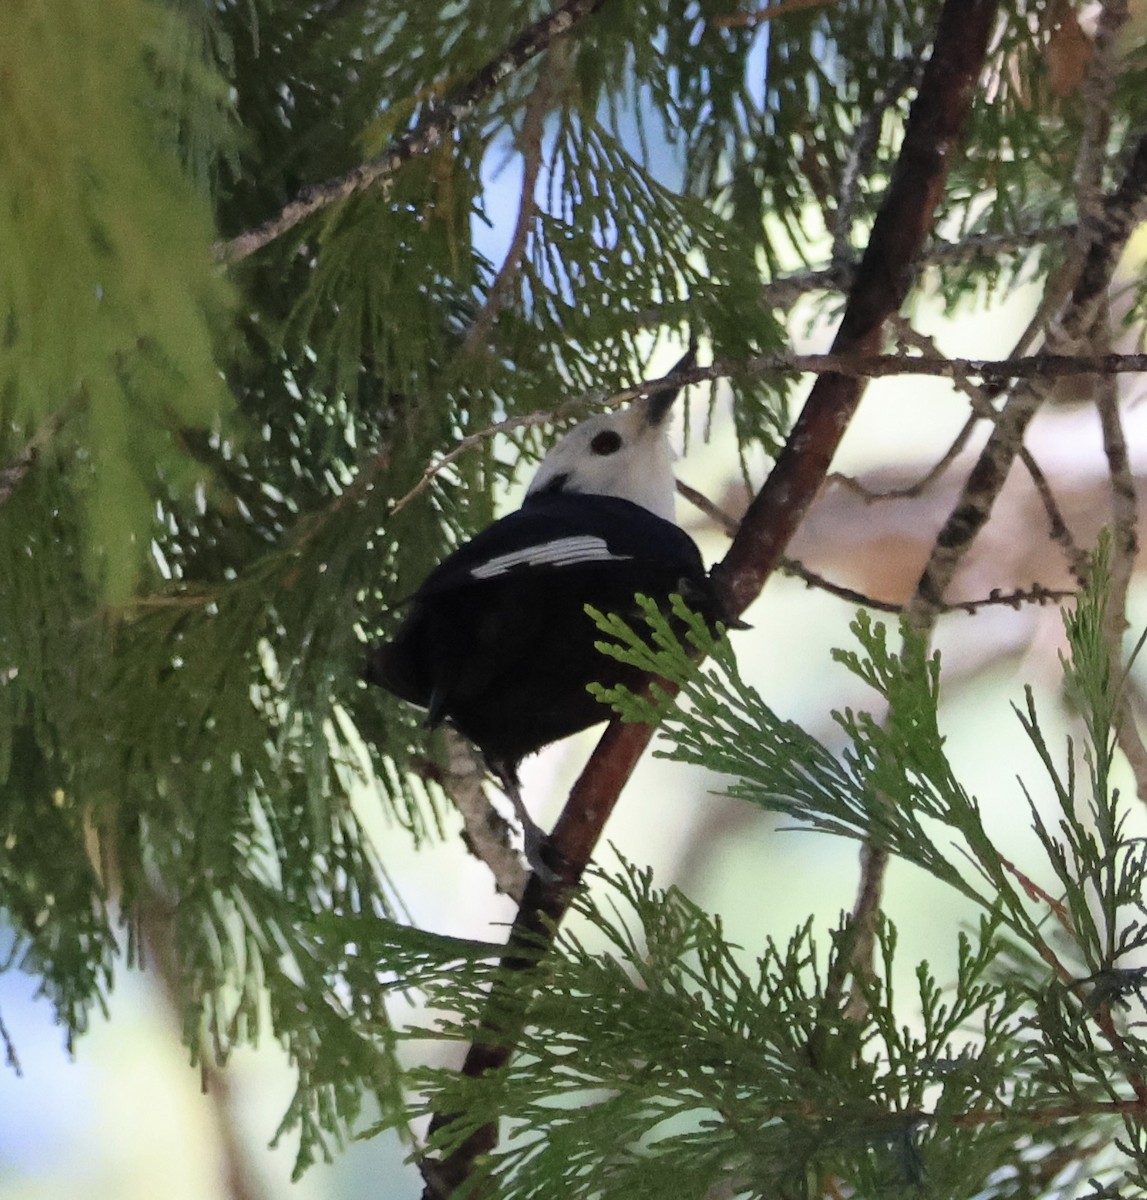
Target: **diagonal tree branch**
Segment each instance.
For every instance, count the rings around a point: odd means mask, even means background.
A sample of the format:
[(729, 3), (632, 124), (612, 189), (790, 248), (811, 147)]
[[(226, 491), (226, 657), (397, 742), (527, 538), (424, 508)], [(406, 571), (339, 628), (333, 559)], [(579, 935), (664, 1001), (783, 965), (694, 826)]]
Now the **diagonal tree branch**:
[[(996, 0), (946, 0), (918, 96), (912, 107), (900, 156), (854, 283), (833, 349), (835, 354), (871, 354), (879, 349), (884, 322), (898, 309), (912, 281), (913, 269), (931, 225), (966, 122), (997, 12)], [(610, 724), (572, 791), (550, 839), (558, 857), (553, 880), (531, 876), (502, 963), (506, 983), (491, 994), (490, 1014), (501, 1014), (488, 1039), (471, 1045), (462, 1072), (476, 1078), (507, 1063), (526, 1012), (505, 1018), (505, 1001), (520, 985), (521, 972), (536, 962), (536, 947), (550, 944), (624, 785), (653, 735), (650, 726)], [(725, 559), (714, 569), (713, 578), (729, 620), (735, 619), (760, 591), (824, 479), (833, 454), (859, 402), (864, 382), (837, 372), (820, 376), (770, 477), (752, 504)], [(448, 1196), (464, 1183), (472, 1184), (477, 1159), (497, 1145), (497, 1128), (491, 1123), (472, 1132), (448, 1157), (423, 1164), (427, 1200)], [(437, 1113), (431, 1131), (440, 1132), (456, 1119), (452, 1113)]]
[[(1042, 401), (1044, 392), (1029, 379), (1009, 398), (967, 482), (961, 498), (940, 535), (930, 561), (921, 577), (912, 609), (913, 621), (923, 630), (929, 629), (955, 571), (979, 530), (983, 527), (1022, 443), (1023, 434)], [(1096, 306), (1101, 304), (1125, 245), (1147, 206), (1147, 132), (1139, 137), (1130, 155), (1123, 179), (1090, 223), (1089, 249), (1083, 258), (1058, 337), (1077, 338), (1093, 326)]]
[[(1076, 543), (1066, 522), (1046, 475), (1026, 446), (1020, 445), (1019, 456), (1044, 507), (1051, 539), (1060, 548), (1077, 583), (1082, 586), (1086, 570), (1086, 554)], [(969, 397), (973, 410), (972, 422), (978, 419), (996, 421), (997, 415), (986, 389), (973, 383), (966, 375), (956, 379), (959, 388)], [(935, 353), (934, 341), (911, 329), (905, 322), (900, 330), (900, 337), (907, 344), (927, 353)], [(950, 454), (967, 439), (958, 436), (949, 450)], [(970, 422), (961, 433), (970, 431)]]
[[(1081, 212), (1074, 252), (1051, 283), (1036, 318), (1023, 335), (1016, 353), (1027, 347), (1067, 300), (1066, 308), (1048, 339), (1049, 348), (1073, 347), (1094, 328), (1097, 313), (1103, 308), (1115, 267), (1147, 202), (1147, 136), (1141, 135), (1129, 155), (1123, 178), (1116, 190), (1094, 209)], [(959, 565), (988, 518), (1015, 459), (1021, 454), (1024, 434), (1043, 401), (1046, 390), (1038, 385), (1038, 376), (1027, 377), (1006, 402), (955, 507), (935, 543), (906, 614), (913, 625), (927, 637), (945, 606), (944, 595)], [(867, 971), (873, 954), (875, 924), (888, 852), (869, 846), (862, 860), (862, 879), (853, 918), (858, 934), (852, 957), (855, 971)], [(859, 988), (853, 989), (852, 1009), (864, 1002)]]
[[(934, 47), (909, 118), (902, 149), (855, 280), (832, 350), (837, 355), (871, 355), (879, 351), (885, 321), (897, 312), (911, 282), (913, 268), (932, 223), (951, 161), (955, 156), (984, 58), (997, 7), (986, 0), (948, 0), (941, 14)], [(749, 508), (737, 539), (713, 574), (728, 614), (737, 617), (759, 592), (827, 474), (830, 461), (859, 402), (864, 383), (834, 371), (819, 377), (769, 478)]]
[(396, 139), (386, 150), (342, 176), (306, 187), (279, 212), (257, 227), (218, 244), (214, 248), (216, 257), (229, 264), (238, 262), (282, 236), (306, 218), (335, 203), (384, 182), (406, 162), (440, 145), (504, 80), (602, 6), (605, 0), (566, 0), (549, 14), (527, 27), (504, 50), (465, 82), (448, 93), (442, 101), (430, 104), (419, 121), (406, 134)]

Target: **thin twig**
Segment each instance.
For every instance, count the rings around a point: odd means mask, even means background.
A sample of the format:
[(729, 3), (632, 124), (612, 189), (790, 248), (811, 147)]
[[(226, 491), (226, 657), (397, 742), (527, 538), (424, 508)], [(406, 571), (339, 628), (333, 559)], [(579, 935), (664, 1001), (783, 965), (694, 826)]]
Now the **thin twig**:
[(540, 411), (498, 422), (464, 437), (451, 450), (427, 466), (414, 486), (394, 502), (390, 512), (394, 516), (427, 488), (436, 475), (471, 450), (482, 445), (495, 436), (525, 428), (550, 425), (593, 408), (612, 409), (672, 383), (683, 387), (745, 374), (802, 373), (853, 380), (916, 374), (958, 380), (977, 375), (986, 379), (1030, 378), (1049, 379), (1088, 374), (1147, 372), (1147, 354), (1059, 355), (1036, 355), (1015, 359), (971, 359), (879, 354), (852, 355), (834, 350), (827, 354), (777, 354), (760, 356), (735, 364), (717, 362), (707, 367), (697, 367), (642, 382), (611, 394), (595, 391), (579, 395), (548, 411)]
[[(1111, 658), (1112, 678), (1118, 680), (1124, 676), (1123, 636), (1127, 625), (1126, 607), (1129, 588), (1139, 550), (1137, 497), (1119, 408), (1118, 393), (1113, 380), (1099, 380), (1097, 404), (1111, 487), (1113, 516), (1113, 548), (1105, 635)], [(1116, 720), (1116, 732), (1118, 743), (1132, 771), (1140, 801), (1147, 804), (1147, 751), (1137, 727), (1126, 690), (1120, 692)]]
[[(959, 264), (981, 257), (1023, 253), (1047, 244), (1060, 244), (1075, 237), (1076, 227), (1073, 223), (1007, 234), (985, 234), (971, 235), (958, 242), (934, 241), (922, 255), (921, 266), (940, 267)], [(847, 291), (851, 286), (858, 265), (857, 261), (841, 261), (824, 268), (785, 275), (772, 280), (761, 291), (762, 302), (768, 306), (790, 307), (803, 296), (814, 291)]]
[(418, 764), (417, 770), (422, 777), (436, 782), (463, 818), (463, 841), (473, 855), (487, 866), (498, 890), (520, 903), (524, 892), (528, 874), (511, 843), (511, 826), (500, 814), (486, 795), (484, 783), (489, 771), (465, 738), (447, 727), (443, 730), (447, 751), (447, 759), (444, 768), (429, 762)]
[(504, 80), (601, 7), (605, 0), (566, 0), (550, 13), (527, 27), (505, 49), (462, 84), (451, 90), (441, 102), (429, 104), (414, 127), (391, 143), (385, 151), (342, 176), (306, 187), (275, 216), (252, 229), (214, 246), (216, 257), (227, 264), (238, 262), (282, 236), (305, 219), (338, 202), (385, 182), (406, 162), (439, 146)]
[[(1049, 535), (1065, 556), (1071, 574), (1079, 586), (1083, 586), (1087, 568), (1087, 555), (1075, 541), (1045, 474), (1028, 448), (1021, 443), (1018, 453), (1020, 460), (1027, 471), (1047, 516)], [(954, 445), (971, 432), (971, 423), (978, 419), (995, 422), (998, 415), (986, 388), (977, 386), (968, 376), (961, 376), (956, 379), (957, 386), (968, 396), (974, 415), (958, 436)], [(937, 350), (934, 340), (912, 329), (904, 320), (900, 332), (901, 341), (924, 354), (936, 354)]]
[(483, 345), (509, 298), (514, 281), (520, 271), (537, 208), (536, 189), (542, 166), (544, 123), (554, 90), (553, 67), (539, 73), (538, 80), (525, 104), (522, 127), (516, 141), (523, 163), (523, 173), (517, 218), (506, 255), (491, 286), (485, 301), (467, 332), (463, 344), (463, 353), (470, 354)]
[[(905, 605), (880, 600), (843, 585), (832, 582), (794, 558), (782, 557), (778, 568), (784, 573), (800, 579), (809, 586), (861, 607), (893, 614), (905, 612)], [(1027, 589), (1017, 589), (1006, 593), (994, 590), (987, 598), (952, 603), (943, 607), (943, 612), (961, 612), (972, 614), (984, 607), (1008, 607), (1016, 609), (1028, 604), (1062, 603), (1076, 595), (1073, 591), (1054, 590), (1036, 583)], [(731, 537), (735, 536), (740, 523), (701, 492), (678, 480), (676, 486), (678, 493), (711, 519)], [(856, 481), (842, 475), (832, 475), (830, 479), (834, 478), (854, 488), (869, 501), (889, 497), (892, 493), (871, 493)]]
[(888, 500), (910, 499), (919, 497), (947, 471), (962, 452), (981, 418), (973, 414), (965, 423), (942, 456), (921, 476), (912, 484), (878, 492), (867, 487), (858, 480), (839, 472), (832, 472), (826, 482), (836, 482), (863, 498), (868, 504)]
[[(1007, 607), (1017, 610), (1027, 604), (1045, 605), (1062, 603), (1075, 597), (1075, 591), (1051, 589), (1034, 582), (1031, 587), (1004, 592), (994, 589), (986, 598), (946, 603), (940, 609), (941, 614), (961, 612), (972, 615), (981, 609), (989, 607)], [(834, 583), (806, 567), (797, 560), (784, 557), (779, 568), (785, 573), (800, 579), (810, 587), (827, 593), (857, 606), (893, 614), (905, 614), (907, 605), (877, 599), (843, 585)]]
[(730, 537), (735, 537), (741, 523), (730, 514), (726, 512), (702, 492), (678, 479), (676, 483), (676, 491), (687, 501), (712, 520)]
[(831, 258), (834, 265), (847, 264), (851, 253), (853, 225), (861, 178), (869, 171), (872, 157), (879, 143), (879, 135), (886, 113), (919, 79), (924, 64), (923, 45), (914, 46), (897, 64), (891, 82), (882, 91), (853, 132), (848, 153), (841, 174), (836, 210), (831, 224), (832, 240)]

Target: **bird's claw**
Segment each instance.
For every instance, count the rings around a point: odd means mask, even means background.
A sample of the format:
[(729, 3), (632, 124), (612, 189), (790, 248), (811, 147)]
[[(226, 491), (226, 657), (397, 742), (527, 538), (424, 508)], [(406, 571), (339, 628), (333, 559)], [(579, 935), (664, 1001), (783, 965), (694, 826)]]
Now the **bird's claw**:
[(545, 860), (544, 854), (547, 850), (553, 854), (553, 845), (549, 838), (541, 828), (531, 820), (523, 822), (524, 856), (529, 867), (542, 883), (551, 884), (558, 881), (559, 875)]

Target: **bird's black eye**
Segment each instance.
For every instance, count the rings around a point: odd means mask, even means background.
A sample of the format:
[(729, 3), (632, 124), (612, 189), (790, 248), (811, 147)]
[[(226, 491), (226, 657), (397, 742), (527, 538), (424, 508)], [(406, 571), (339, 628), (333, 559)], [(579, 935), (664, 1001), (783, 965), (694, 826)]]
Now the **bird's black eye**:
[(590, 444), (591, 452), (597, 455), (606, 456), (616, 453), (622, 446), (622, 438), (617, 432), (610, 430), (605, 430), (595, 435)]

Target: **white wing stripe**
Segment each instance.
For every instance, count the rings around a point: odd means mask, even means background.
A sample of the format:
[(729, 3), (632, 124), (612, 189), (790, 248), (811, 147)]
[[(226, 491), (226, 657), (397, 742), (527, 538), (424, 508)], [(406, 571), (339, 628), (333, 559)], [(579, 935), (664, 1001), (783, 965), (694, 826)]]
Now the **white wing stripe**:
[(470, 570), (470, 575), (477, 579), (486, 579), (501, 575), (517, 567), (548, 566), (560, 567), (592, 562), (619, 561), (628, 559), (633, 556), (612, 553), (604, 539), (589, 535), (567, 537), (527, 547), (498, 556)]

